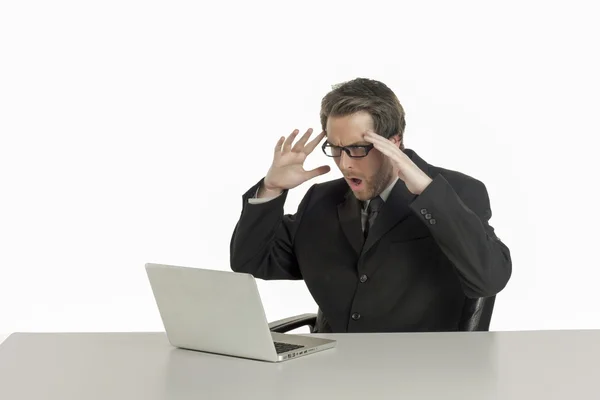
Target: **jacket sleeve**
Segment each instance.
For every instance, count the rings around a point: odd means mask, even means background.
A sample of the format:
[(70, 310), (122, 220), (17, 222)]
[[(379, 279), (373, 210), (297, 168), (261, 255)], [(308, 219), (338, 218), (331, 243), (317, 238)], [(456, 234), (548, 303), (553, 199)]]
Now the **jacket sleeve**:
[(255, 202), (251, 201), (262, 183), (262, 179), (242, 196), (243, 201), (241, 215), (234, 229), (230, 243), (230, 263), (233, 271), (248, 273), (259, 279), (270, 280), (302, 280), (302, 275), (294, 251), (294, 243), (295, 235), (312, 192), (312, 186), (302, 200), (295, 214), (284, 214), (284, 206), (288, 191), (284, 191), (281, 195), (264, 202)]
[(412, 203), (411, 208), (429, 228), (430, 232), (445, 254), (454, 266), (462, 285), (465, 295), (470, 298), (487, 297), (497, 294), (507, 285), (512, 272), (512, 262), (509, 249), (496, 235), (493, 227), (488, 224), (492, 214), (487, 189), (483, 183), (474, 179), (468, 181), (460, 191), (460, 196), (442, 175), (437, 175), (430, 184)]

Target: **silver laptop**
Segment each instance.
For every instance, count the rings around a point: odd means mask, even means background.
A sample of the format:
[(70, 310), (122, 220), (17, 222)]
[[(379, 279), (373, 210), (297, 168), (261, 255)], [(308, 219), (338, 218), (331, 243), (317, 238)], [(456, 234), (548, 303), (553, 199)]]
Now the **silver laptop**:
[(249, 274), (215, 270), (147, 263), (145, 267), (169, 342), (175, 347), (230, 356), (274, 362), (279, 362), (311, 354), (335, 347), (335, 340), (312, 337), (308, 335), (299, 335), (276, 333), (270, 331), (255, 279)]

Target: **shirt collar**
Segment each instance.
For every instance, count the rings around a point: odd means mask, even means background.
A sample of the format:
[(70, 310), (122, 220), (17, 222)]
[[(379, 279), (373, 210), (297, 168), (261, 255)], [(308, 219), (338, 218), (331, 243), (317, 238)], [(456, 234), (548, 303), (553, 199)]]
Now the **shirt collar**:
[[(385, 202), (388, 198), (392, 190), (399, 178), (397, 176), (388, 187), (382, 191), (379, 195), (382, 199)], [(370, 202), (370, 200), (364, 201), (364, 210), (366, 210)]]

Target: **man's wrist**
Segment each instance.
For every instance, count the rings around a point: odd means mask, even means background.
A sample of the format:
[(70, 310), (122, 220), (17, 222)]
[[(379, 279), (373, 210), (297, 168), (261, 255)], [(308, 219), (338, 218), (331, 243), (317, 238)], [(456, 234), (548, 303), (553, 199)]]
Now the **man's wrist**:
[(283, 191), (283, 189), (272, 187), (268, 185), (263, 181), (259, 189), (257, 194), (257, 198), (267, 198), (276, 197), (280, 195)]
[(416, 186), (415, 190), (414, 190), (413, 194), (417, 195), (421, 195), (427, 188), (432, 182), (431, 178), (427, 176), (424, 176), (419, 182)]

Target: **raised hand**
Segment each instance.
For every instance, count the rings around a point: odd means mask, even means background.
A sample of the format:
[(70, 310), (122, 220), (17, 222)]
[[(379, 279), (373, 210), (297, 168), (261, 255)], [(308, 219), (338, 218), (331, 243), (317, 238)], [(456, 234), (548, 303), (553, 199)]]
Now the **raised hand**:
[(364, 136), (365, 140), (373, 144), (376, 149), (391, 159), (398, 171), (398, 177), (403, 180), (411, 193), (418, 195), (422, 193), (433, 180), (423, 172), (392, 140), (385, 138), (369, 130)]
[(263, 185), (265, 190), (269, 192), (280, 192), (286, 189), (292, 189), (311, 179), (324, 174), (330, 171), (330, 167), (325, 165), (308, 171), (304, 169), (303, 165), (307, 157), (316, 147), (325, 136), (325, 132), (323, 132), (309, 142), (308, 141), (313, 131), (310, 127), (297, 143), (292, 145), (300, 130), (295, 130), (286, 138), (282, 136), (275, 145), (273, 162), (268, 172), (265, 177)]

